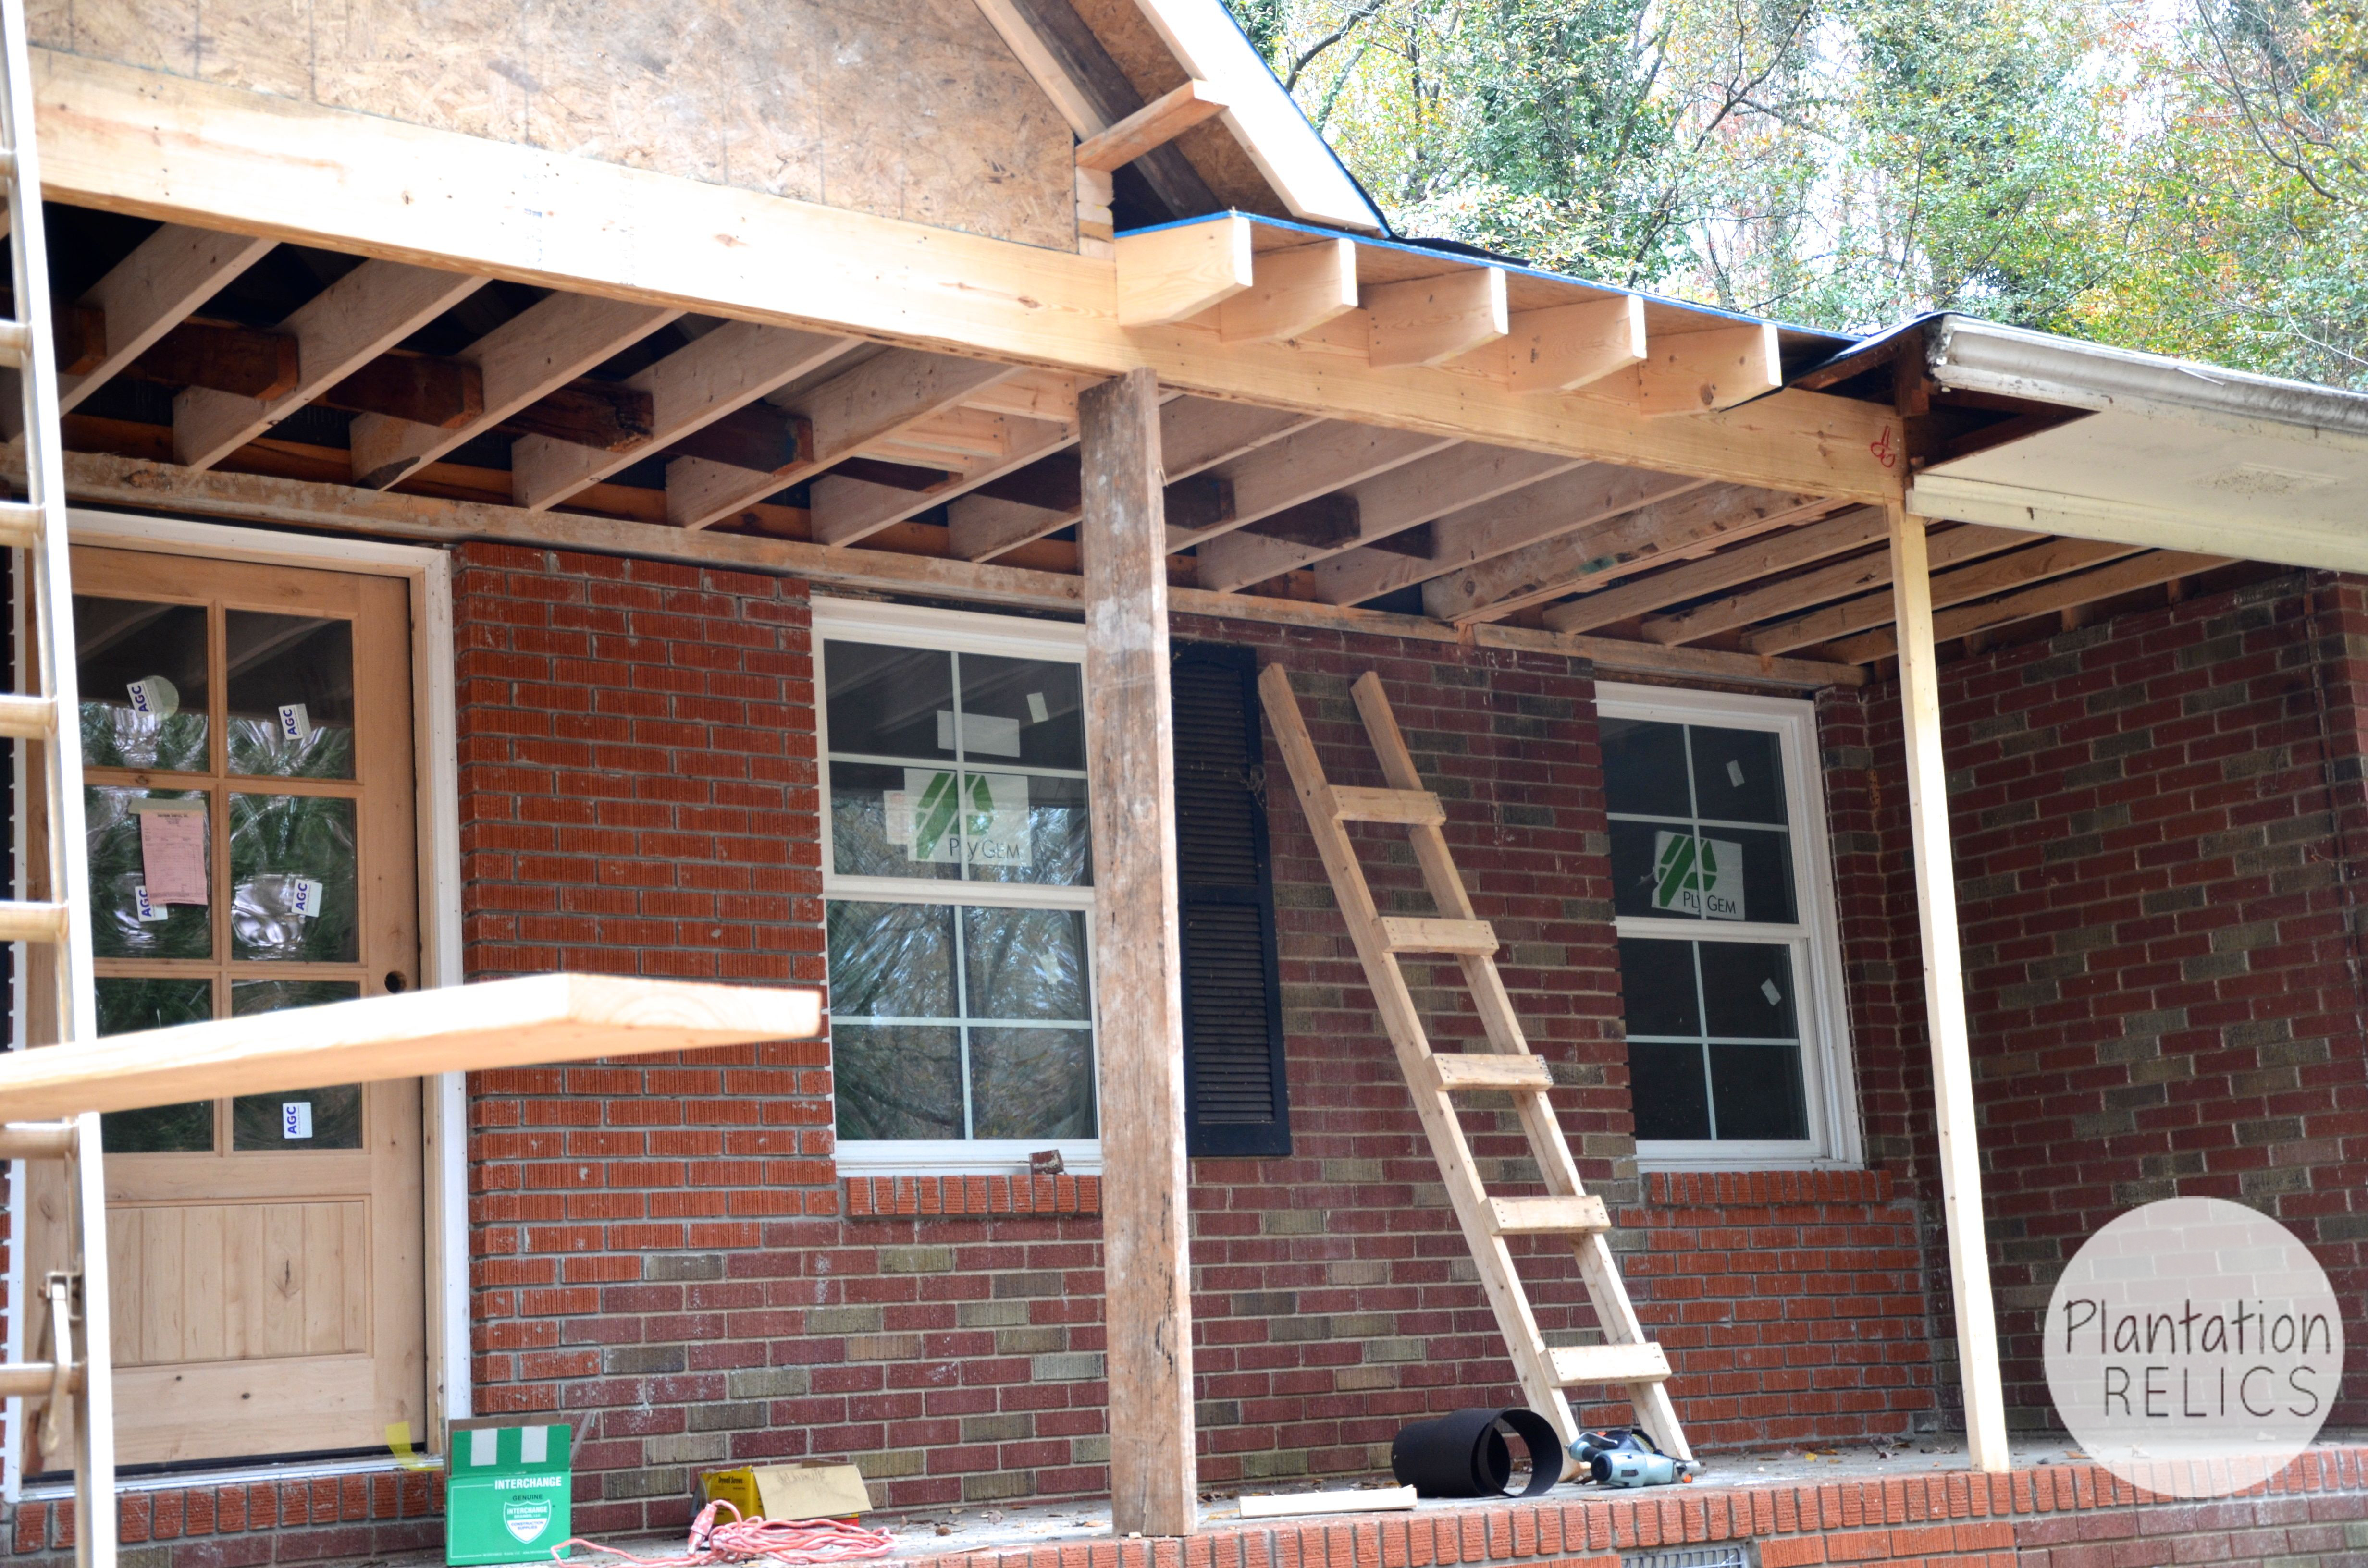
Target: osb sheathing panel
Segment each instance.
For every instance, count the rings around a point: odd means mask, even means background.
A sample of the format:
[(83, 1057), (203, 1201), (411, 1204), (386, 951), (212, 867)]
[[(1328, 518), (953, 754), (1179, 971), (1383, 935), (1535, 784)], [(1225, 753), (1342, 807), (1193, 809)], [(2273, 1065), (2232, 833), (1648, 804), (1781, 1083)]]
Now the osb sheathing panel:
[[(1146, 103), (1184, 84), (1186, 74), (1133, 0), (1073, 0), (1075, 8)], [(1281, 217), (1291, 215), (1223, 120), (1210, 120), (1185, 132), (1175, 143), (1222, 202), (1241, 210)]]
[(1072, 132), (970, 0), (33, 0), (28, 17), (34, 42), (52, 49), (510, 142), (1060, 249), (1076, 249)]

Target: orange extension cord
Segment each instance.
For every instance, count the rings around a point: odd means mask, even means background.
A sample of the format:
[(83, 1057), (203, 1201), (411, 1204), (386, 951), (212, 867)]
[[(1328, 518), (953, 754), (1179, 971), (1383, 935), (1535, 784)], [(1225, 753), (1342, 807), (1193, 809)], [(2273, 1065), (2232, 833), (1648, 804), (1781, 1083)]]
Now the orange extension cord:
[[(832, 1520), (792, 1522), (741, 1517), (733, 1505), (721, 1499), (708, 1503), (692, 1523), (684, 1554), (648, 1558), (577, 1537), (553, 1549), (554, 1559), (573, 1546), (608, 1554), (632, 1568), (706, 1568), (760, 1560), (795, 1565), (833, 1563), (889, 1556), (894, 1538), (887, 1532)], [(718, 1519), (718, 1509), (730, 1510), (729, 1521)]]

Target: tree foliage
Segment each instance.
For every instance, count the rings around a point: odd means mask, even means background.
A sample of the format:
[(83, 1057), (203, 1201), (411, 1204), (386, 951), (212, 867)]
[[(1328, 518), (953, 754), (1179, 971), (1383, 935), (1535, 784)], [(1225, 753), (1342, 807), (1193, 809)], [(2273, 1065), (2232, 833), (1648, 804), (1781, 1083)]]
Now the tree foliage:
[(1927, 310), (1945, 309), (2319, 381), (2368, 387), (2368, 0), (1232, 0), (1254, 42), (1401, 230), (1479, 244), (1550, 267), (1841, 330), (1869, 331)]

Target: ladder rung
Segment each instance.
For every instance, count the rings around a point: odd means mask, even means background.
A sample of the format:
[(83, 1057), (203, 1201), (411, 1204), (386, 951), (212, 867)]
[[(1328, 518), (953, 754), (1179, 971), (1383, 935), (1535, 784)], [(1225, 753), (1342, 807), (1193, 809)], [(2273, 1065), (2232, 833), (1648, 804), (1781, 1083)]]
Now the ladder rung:
[(1489, 1198), (1494, 1233), (1500, 1235), (1525, 1234), (1582, 1234), (1607, 1231), (1611, 1228), (1607, 1208), (1600, 1197), (1588, 1195), (1565, 1197)]
[(21, 367), (31, 352), (32, 334), (30, 326), (27, 323), (13, 321), (0, 321), (0, 361), (12, 366)]
[(1650, 1341), (1625, 1345), (1600, 1345), (1555, 1348), (1550, 1351), (1555, 1376), (1562, 1385), (1617, 1385), (1665, 1381), (1671, 1374), (1661, 1345)]
[(39, 542), (43, 517), (42, 508), (28, 502), (0, 502), (0, 548), (29, 548)]
[(0, 942), (17, 941), (56, 942), (64, 940), (69, 927), (69, 913), (65, 904), (52, 903), (0, 901)]
[(1410, 826), (1442, 824), (1445, 817), (1439, 798), (1429, 791), (1356, 787), (1330, 786), (1324, 806), (1336, 820), (1403, 824)]
[(0, 148), (0, 180), (13, 180), (18, 173), (17, 153), (13, 148)]
[(28, 739), (43, 739), (50, 735), (56, 709), (51, 698), (0, 694), (0, 735)]
[(1443, 1091), (1463, 1090), (1503, 1090), (1544, 1092), (1554, 1086), (1546, 1060), (1531, 1054), (1493, 1054), (1467, 1052), (1434, 1054), (1430, 1060), (1438, 1088)]
[(1386, 945), (1393, 953), (1409, 952), (1493, 955), (1499, 945), (1488, 921), (1418, 917), (1383, 916), (1380, 922)]
[[(0, 1397), (17, 1396), (38, 1397), (49, 1395), (55, 1386), (55, 1369), (53, 1363), (37, 1362), (33, 1363), (0, 1364)], [(66, 1386), (69, 1391), (78, 1390), (82, 1383), (82, 1366), (77, 1364), (68, 1369)]]
[(76, 1128), (74, 1123), (28, 1123), (0, 1125), (0, 1160), (65, 1158), (75, 1152)]

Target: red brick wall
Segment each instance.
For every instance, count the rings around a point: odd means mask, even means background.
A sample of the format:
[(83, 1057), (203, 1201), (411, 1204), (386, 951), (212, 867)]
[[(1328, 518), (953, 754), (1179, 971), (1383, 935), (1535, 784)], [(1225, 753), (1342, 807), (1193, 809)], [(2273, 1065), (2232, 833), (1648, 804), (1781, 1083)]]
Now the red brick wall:
[[(1991, 1251), (2012, 1421), (2035, 1427), (2050, 1420), (2035, 1325), (2055, 1278), (2082, 1239), (2126, 1208), (2171, 1195), (2225, 1197), (2273, 1215), (2313, 1246), (2346, 1306), (2351, 1344), (2368, 1342), (2368, 1029), (2363, 1029), (2356, 884), (2368, 845), (2361, 787), (2368, 601), (2360, 584), (2294, 574), (1945, 665), (1941, 688)], [(1829, 781), (1863, 770), (1854, 796), (1836, 789), (1847, 948), (1872, 1155), (1928, 1207), (1938, 1199), (1895, 688), (1827, 699)], [(1937, 1341), (1950, 1335), (1945, 1246), (1927, 1235)], [(2338, 1424), (2368, 1417), (2356, 1349)], [(1941, 1369), (1943, 1403), (1955, 1402), (1953, 1361)]]

